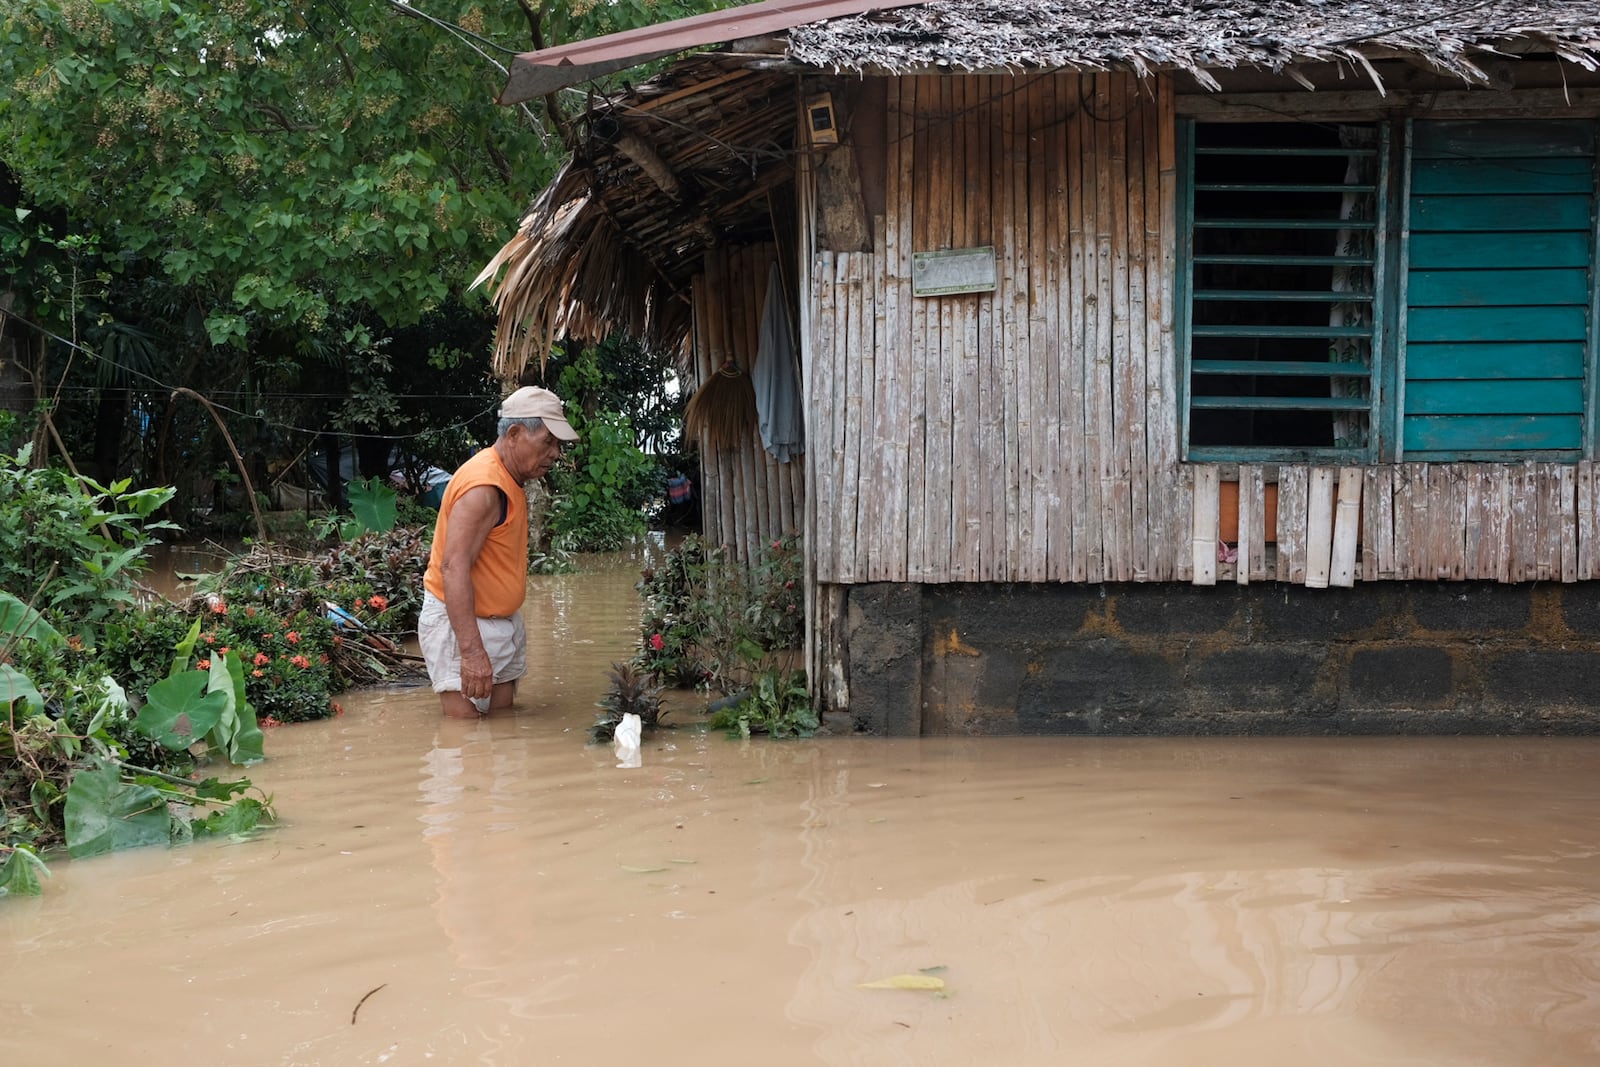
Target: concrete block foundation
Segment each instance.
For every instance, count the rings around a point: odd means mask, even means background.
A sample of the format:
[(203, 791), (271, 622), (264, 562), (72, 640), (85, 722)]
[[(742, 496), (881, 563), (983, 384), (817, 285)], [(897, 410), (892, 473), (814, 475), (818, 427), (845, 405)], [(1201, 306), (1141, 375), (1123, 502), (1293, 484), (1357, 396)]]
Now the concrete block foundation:
[(892, 735), (947, 734), (1189, 735), (1200, 734), (1600, 734), (1600, 583), (1505, 585), (1490, 583), (1375, 583), (1351, 589), (1316, 590), (1277, 584), (1205, 587), (1137, 584), (1067, 585), (926, 585), (881, 583), (847, 587), (844, 659), (852, 716), (858, 729)]

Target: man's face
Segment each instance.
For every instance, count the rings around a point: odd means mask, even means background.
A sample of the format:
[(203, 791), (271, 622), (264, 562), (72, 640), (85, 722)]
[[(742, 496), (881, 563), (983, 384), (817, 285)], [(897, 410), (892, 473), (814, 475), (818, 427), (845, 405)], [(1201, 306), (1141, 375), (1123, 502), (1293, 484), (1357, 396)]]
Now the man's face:
[(506, 435), (517, 464), (511, 473), (524, 482), (540, 479), (560, 460), (564, 443), (543, 426), (531, 431), (520, 425), (511, 428)]

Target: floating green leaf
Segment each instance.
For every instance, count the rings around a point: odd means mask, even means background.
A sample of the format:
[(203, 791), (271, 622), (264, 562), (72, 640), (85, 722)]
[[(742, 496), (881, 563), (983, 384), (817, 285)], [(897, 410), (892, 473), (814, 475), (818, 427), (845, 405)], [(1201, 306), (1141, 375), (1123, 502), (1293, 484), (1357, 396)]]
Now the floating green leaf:
[(622, 864), (620, 869), (632, 873), (658, 873), (669, 869), (664, 866), (641, 866)]

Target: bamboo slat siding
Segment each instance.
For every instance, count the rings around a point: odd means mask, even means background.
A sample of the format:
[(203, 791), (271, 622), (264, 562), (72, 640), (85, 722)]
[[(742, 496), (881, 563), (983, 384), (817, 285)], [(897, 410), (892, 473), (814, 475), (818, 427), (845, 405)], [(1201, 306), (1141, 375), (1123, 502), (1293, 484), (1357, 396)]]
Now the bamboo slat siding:
[[(737, 449), (712, 450), (700, 441), (701, 475), (696, 489), (700, 494), (704, 538), (711, 543), (727, 545), (740, 560), (755, 559), (759, 545), (802, 531), (805, 495), (805, 464), (799, 459), (779, 464), (765, 450), (755, 432)], [(698, 381), (704, 382), (730, 356), (747, 372), (754, 366), (769, 269), (777, 254), (772, 244), (722, 249), (707, 253), (704, 273), (694, 278), (694, 364)]]
[[(1351, 586), (1357, 581), (1383, 580), (1583, 581), (1600, 578), (1600, 521), (1597, 516), (1595, 461), (1575, 464), (1403, 464), (1364, 468), (1279, 467), (1276, 537), (1276, 580), (1312, 586)], [(1223, 580), (1260, 580), (1254, 564), (1268, 548), (1260, 532), (1261, 467), (1239, 467), (1239, 563), (1228, 568), (1214, 562), (1220, 525), (1218, 483), (1234, 473), (1213, 465), (1195, 465), (1188, 509), (1192, 522), (1193, 583), (1207, 585)], [(1248, 565), (1247, 579), (1235, 570)]]
[[(1328, 588), (1381, 580), (1583, 581), (1600, 578), (1600, 481), (1593, 463), (1413, 463), (1367, 467), (1180, 464), (1172, 296), (1177, 245), (1175, 129), (1171, 81), (1140, 85), (1117, 74), (888, 78), (885, 215), (875, 221), (873, 252), (814, 251), (809, 263), (808, 412), (814, 444), (807, 458), (815, 493), (813, 552), (816, 581), (828, 586), (868, 582), (1281, 582)], [(912, 253), (983, 246), (995, 247), (997, 288), (990, 293), (928, 298), (912, 296)], [(1237, 560), (1218, 559), (1222, 483), (1237, 484)]]
[[(1163, 84), (1153, 97), (1122, 75), (907, 77), (888, 81), (886, 215), (877, 222), (872, 253), (817, 252), (811, 264), (810, 409), (817, 445), (809, 458), (818, 501), (814, 547), (819, 582), (1174, 580), (1184, 566), (1190, 515), (1179, 494), (1170, 293), (1175, 184), (1171, 86)], [(912, 252), (994, 245), (998, 283), (993, 293), (927, 298), (911, 295)]]

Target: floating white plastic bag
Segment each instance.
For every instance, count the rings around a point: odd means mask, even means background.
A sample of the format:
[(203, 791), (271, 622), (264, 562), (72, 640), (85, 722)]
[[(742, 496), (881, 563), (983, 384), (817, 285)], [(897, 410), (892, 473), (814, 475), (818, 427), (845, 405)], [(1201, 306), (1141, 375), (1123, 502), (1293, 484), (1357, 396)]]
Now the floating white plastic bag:
[(642, 766), (642, 757), (640, 749), (642, 726), (640, 716), (633, 713), (626, 713), (614, 731), (614, 749), (619, 768), (638, 768)]

